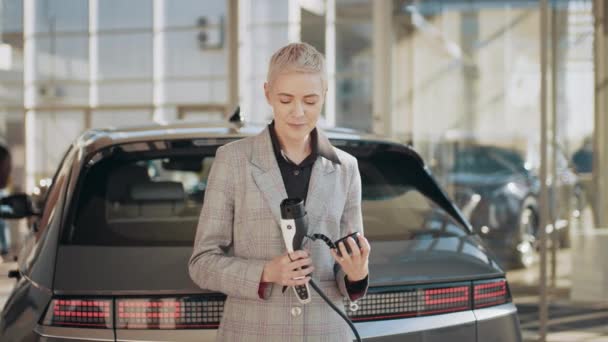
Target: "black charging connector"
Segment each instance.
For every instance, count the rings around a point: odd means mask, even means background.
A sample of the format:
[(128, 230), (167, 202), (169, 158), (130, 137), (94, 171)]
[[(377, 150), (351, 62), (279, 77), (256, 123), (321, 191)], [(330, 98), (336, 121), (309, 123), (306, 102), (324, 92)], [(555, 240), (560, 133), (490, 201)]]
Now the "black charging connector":
[(351, 254), (352, 252), (350, 245), (346, 240), (350, 237), (352, 237), (355, 242), (360, 249), (361, 247), (358, 237), (356, 236), (360, 233), (356, 232), (351, 234), (350, 234), (340, 239), (333, 243), (335, 248), (337, 249), (337, 255), (341, 257), (342, 256), (341, 251), (339, 247), (339, 243), (343, 242), (345, 247), (348, 254)]
[(361, 342), (360, 336), (356, 328), (353, 323), (344, 312), (343, 312), (337, 307), (331, 301), (322, 291), (312, 279), (308, 282), (311, 286), (328, 305), (347, 323), (355, 335), (357, 342)]
[[(340, 242), (344, 242), (344, 246), (345, 246), (348, 253), (351, 254), (352, 252), (346, 240), (348, 237), (352, 237), (360, 248), (361, 247), (359, 241), (357, 237), (358, 233), (356, 232), (344, 237), (334, 242), (323, 234), (306, 235), (306, 237), (314, 241), (318, 239), (324, 241), (329, 248), (336, 248), (338, 256), (342, 256), (340, 250), (338, 247)], [(312, 279), (308, 282), (319, 295), (349, 326), (353, 332), (355, 336), (357, 341), (360, 342), (361, 340), (360, 336), (356, 328), (353, 323), (348, 317), (348, 316), (332, 303), (330, 299), (326, 296)]]

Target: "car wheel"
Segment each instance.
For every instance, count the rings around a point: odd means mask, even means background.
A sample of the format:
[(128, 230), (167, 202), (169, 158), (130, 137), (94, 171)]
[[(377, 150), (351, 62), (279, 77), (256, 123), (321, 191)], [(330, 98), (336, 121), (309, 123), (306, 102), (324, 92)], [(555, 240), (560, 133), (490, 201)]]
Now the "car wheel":
[(518, 226), (518, 237), (514, 252), (515, 267), (522, 268), (527, 268), (534, 264), (537, 259), (536, 240), (536, 235), (537, 217), (535, 211), (530, 207), (525, 206), (522, 210), (519, 217)]

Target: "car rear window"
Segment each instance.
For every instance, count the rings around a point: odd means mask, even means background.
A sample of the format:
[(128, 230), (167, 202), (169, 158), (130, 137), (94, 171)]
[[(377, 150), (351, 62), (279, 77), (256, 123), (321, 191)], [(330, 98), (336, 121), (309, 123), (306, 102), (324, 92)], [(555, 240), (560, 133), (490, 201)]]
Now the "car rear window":
[[(183, 143), (191, 148), (140, 149), (135, 151), (129, 148), (113, 148), (111, 152), (100, 153), (89, 163), (79, 183), (77, 200), (71, 207), (71, 222), (62, 239), (63, 244), (113, 246), (192, 246), (201, 208), (204, 202), (208, 174), (213, 163), (216, 146), (204, 146), (197, 148), (195, 144)], [(436, 186), (422, 167), (413, 157), (400, 153), (383, 151), (379, 143), (359, 144), (342, 144), (333, 142), (358, 158), (362, 182), (362, 208), (366, 236), (372, 240), (416, 239), (446, 236), (460, 236), (468, 234), (468, 230), (435, 201), (432, 189)]]

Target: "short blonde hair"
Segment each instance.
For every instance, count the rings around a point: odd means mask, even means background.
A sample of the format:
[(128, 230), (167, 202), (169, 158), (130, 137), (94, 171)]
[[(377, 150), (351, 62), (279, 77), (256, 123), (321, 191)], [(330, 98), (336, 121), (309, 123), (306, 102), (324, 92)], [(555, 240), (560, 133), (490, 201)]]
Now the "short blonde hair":
[(322, 79), (323, 87), (327, 87), (326, 65), (324, 56), (315, 48), (312, 45), (302, 42), (291, 43), (277, 50), (272, 56), (269, 63), (267, 79), (269, 85), (279, 74), (289, 72), (319, 73)]

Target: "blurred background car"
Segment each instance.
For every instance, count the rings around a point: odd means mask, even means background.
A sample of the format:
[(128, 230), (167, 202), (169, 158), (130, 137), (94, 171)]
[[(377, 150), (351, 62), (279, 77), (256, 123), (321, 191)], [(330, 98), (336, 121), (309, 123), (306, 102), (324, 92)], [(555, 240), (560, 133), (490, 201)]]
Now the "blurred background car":
[[(484, 238), (506, 266), (513, 267), (529, 267), (535, 261), (539, 226), (539, 211), (540, 181), (537, 174), (518, 151), (504, 147), (475, 144), (460, 146), (455, 151), (452, 165), (447, 176), (447, 181), (451, 186), (456, 203), (467, 216), (476, 232)], [(560, 246), (569, 246), (569, 230), (571, 223), (580, 213), (580, 188), (577, 175), (573, 172), (564, 156), (558, 153), (556, 179), (548, 179), (550, 205), (550, 214), (554, 223), (551, 227), (555, 229)], [(567, 205), (555, 206), (556, 200)]]

